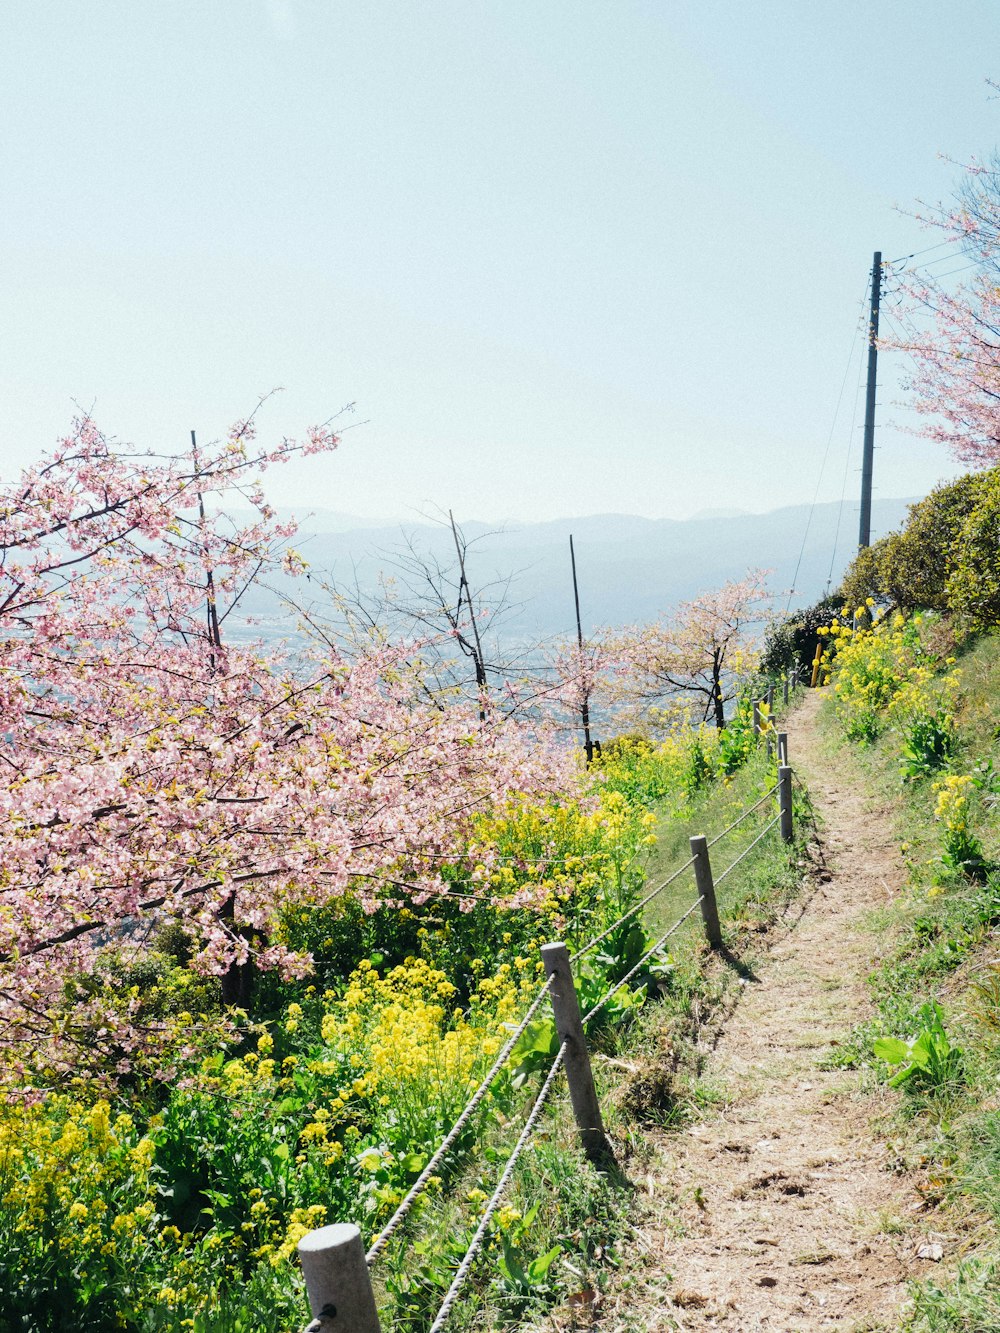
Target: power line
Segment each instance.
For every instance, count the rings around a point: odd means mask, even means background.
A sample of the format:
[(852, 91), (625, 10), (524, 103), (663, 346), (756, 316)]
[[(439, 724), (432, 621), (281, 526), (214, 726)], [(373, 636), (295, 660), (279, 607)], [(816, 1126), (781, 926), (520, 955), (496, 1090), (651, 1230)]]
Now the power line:
[(971, 269), (979, 267), (979, 261), (976, 260), (934, 276), (935, 281), (940, 281), (951, 276), (968, 271)]
[(855, 331), (840, 387), (812, 501), (810, 507), (796, 564), (786, 602), (785, 615), (789, 612), (791, 599), (794, 594), (823, 478), (839, 416), (844, 393), (863, 325), (863, 315), (871, 285), (871, 274), (869, 274), (861, 301)]
[(886, 262), (892, 265), (895, 265), (931, 252), (944, 246), (959, 243), (965, 239), (964, 237), (952, 237), (925, 248)]
[(863, 356), (859, 361), (859, 371), (848, 442), (848, 448), (846, 457), (832, 553), (826, 586), (826, 593), (829, 593), (839, 545), (839, 534), (841, 528), (851, 459), (853, 451), (862, 384), (864, 376), (865, 363)]

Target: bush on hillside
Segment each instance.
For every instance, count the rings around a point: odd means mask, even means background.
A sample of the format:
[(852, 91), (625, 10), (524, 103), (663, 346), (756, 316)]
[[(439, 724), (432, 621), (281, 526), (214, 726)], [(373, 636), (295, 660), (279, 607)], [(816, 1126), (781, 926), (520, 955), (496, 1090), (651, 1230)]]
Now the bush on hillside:
[(819, 641), (818, 630), (838, 615), (843, 604), (843, 598), (839, 592), (819, 601), (811, 607), (798, 611), (787, 619), (770, 627), (766, 634), (760, 670), (765, 677), (779, 677), (801, 662), (811, 662)]
[(938, 486), (923, 500), (910, 507), (908, 519), (902, 530), (888, 535), (859, 553), (845, 574), (842, 586), (843, 602), (851, 607), (863, 605), (867, 598), (900, 610), (929, 609), (945, 611), (953, 608), (949, 582), (955, 570), (956, 544), (995, 474), (994, 470), (985, 474), (968, 474), (953, 482)]
[(953, 544), (947, 590), (950, 606), (965, 628), (972, 630), (983, 629), (1000, 624), (1000, 470), (996, 468), (977, 478), (976, 498), (959, 531)]

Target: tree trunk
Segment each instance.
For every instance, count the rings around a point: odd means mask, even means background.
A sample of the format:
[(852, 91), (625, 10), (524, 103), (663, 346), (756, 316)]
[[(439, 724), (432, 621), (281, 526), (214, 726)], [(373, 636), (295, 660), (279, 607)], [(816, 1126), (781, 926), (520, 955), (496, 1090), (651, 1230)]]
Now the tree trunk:
[(715, 724), (718, 730), (724, 729), (726, 724), (724, 712), (724, 704), (721, 683), (721, 664), (717, 652), (713, 658), (713, 698), (715, 717)]

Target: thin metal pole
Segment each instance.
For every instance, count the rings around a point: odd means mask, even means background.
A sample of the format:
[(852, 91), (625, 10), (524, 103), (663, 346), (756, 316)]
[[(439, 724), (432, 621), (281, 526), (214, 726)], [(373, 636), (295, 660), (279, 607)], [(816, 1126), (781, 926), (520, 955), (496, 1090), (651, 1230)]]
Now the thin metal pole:
[(871, 280), (871, 303), (869, 329), (869, 342), (862, 470), (860, 519), (859, 526), (859, 550), (870, 545), (876, 391), (877, 363), (878, 352), (877, 343), (879, 324), (879, 311), (882, 277), (881, 252), (874, 253)]
[(590, 732), (588, 688), (584, 686), (582, 674), (584, 670), (583, 653), (584, 652), (578, 583), (573, 537), (571, 533), (569, 538), (570, 546), (572, 574), (579, 652), (579, 660), (581, 675), (581, 717), (585, 741), (585, 750), (588, 764), (593, 760), (594, 748)]

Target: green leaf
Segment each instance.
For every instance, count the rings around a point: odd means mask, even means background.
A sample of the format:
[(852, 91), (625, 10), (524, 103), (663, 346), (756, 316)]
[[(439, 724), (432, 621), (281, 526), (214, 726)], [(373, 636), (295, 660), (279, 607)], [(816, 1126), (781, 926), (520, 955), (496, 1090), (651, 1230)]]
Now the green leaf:
[(899, 1064), (910, 1058), (910, 1048), (909, 1044), (896, 1038), (880, 1038), (875, 1041), (873, 1048), (875, 1056), (893, 1065)]
[(527, 1271), (528, 1277), (532, 1283), (539, 1283), (545, 1279), (552, 1264), (558, 1258), (562, 1251), (561, 1246), (556, 1246), (548, 1252), (530, 1262)]

